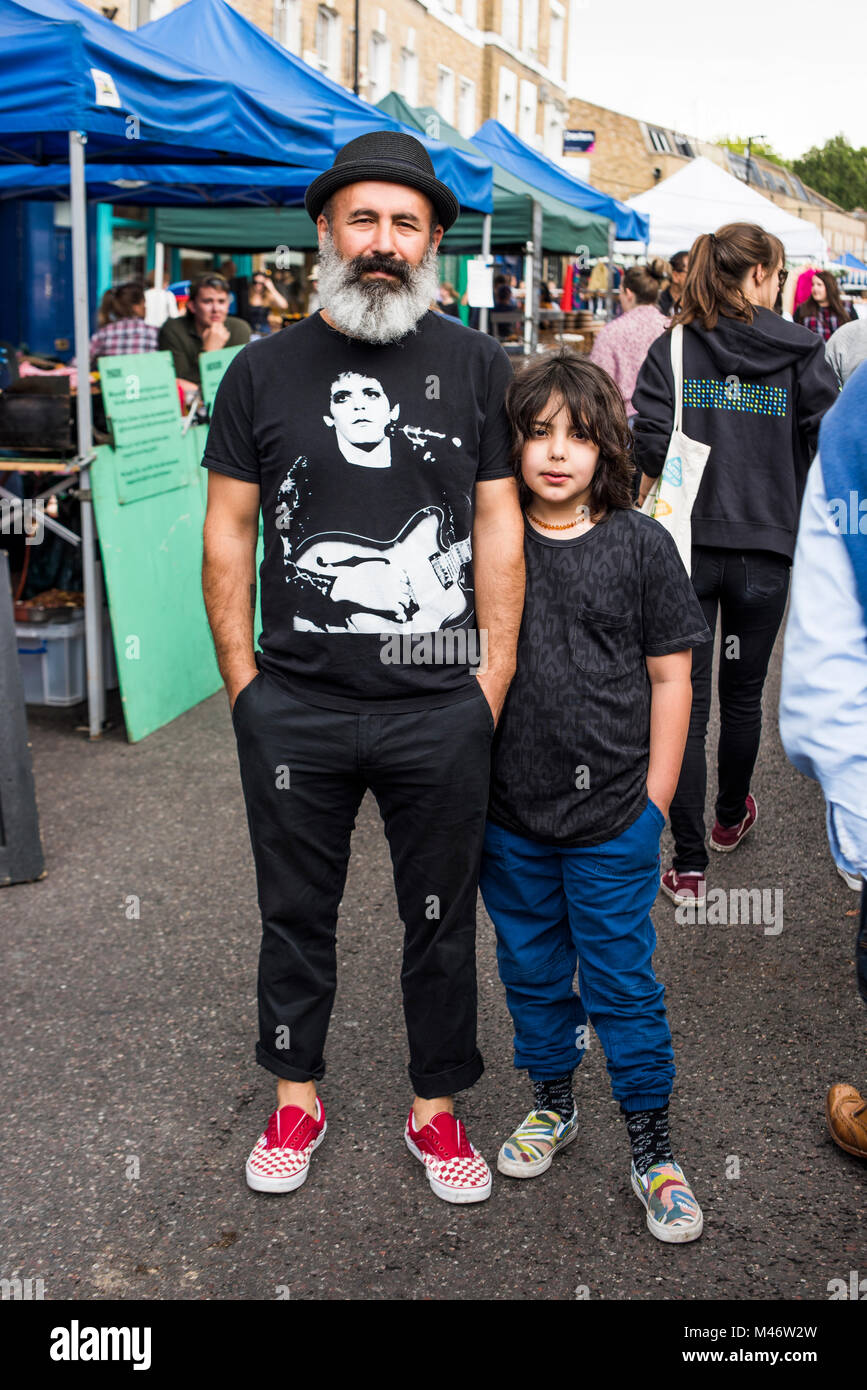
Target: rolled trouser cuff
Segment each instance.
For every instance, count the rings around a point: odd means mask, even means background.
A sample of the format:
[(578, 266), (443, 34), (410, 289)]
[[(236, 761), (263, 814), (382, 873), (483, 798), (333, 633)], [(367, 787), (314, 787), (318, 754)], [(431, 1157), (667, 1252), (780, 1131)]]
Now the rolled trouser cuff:
[(458, 1067), (452, 1068), (433, 1075), (423, 1075), (414, 1071), (412, 1067), (408, 1067), (409, 1077), (415, 1093), (421, 1099), (434, 1099), (451, 1095), (469, 1088), (477, 1081), (484, 1071), (484, 1064), (480, 1053), (476, 1051), (474, 1057), (468, 1062)]

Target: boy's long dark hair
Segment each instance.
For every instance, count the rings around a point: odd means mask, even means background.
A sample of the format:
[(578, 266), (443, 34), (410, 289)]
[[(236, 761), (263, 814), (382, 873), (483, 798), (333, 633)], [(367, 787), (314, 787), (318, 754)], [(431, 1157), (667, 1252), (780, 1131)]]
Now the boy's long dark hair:
[(523, 446), (533, 437), (534, 422), (547, 422), (546, 410), (552, 395), (565, 406), (571, 420), (600, 451), (597, 465), (591, 484), (590, 509), (593, 517), (612, 509), (629, 509), (633, 506), (631, 440), (623, 400), (615, 383), (603, 369), (571, 349), (563, 349), (537, 357), (517, 373), (507, 390), (505, 404), (512, 431), (512, 464), (518, 481), (521, 504), (526, 507), (533, 495), (522, 479), (521, 467)]

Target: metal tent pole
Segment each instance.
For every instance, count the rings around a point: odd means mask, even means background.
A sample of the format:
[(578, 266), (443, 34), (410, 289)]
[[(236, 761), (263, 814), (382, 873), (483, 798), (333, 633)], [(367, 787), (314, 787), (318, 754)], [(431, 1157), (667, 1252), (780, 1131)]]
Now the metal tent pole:
[(610, 220), (608, 231), (608, 285), (606, 297), (606, 305), (608, 322), (612, 319), (614, 306), (614, 282), (615, 278), (614, 261), (615, 223)]
[(531, 336), (530, 353), (535, 355), (538, 343), (540, 304), (540, 295), (543, 249), (543, 211), (541, 203), (534, 199), (532, 211), (532, 232), (534, 251), (532, 270), (532, 286), (528, 287), (525, 280), (525, 290), (532, 287), (531, 310)]
[[(539, 241), (532, 239), (526, 242), (524, 248), (524, 284), (525, 288), (523, 322), (523, 352), (526, 357), (535, 352), (534, 336), (534, 304), (536, 281), (536, 260), (540, 250)], [(532, 236), (536, 238), (537, 230), (541, 232), (541, 209), (537, 201), (533, 199), (532, 210)]]
[[(492, 215), (484, 213), (482, 231), (482, 253), (486, 266), (490, 256)], [(487, 306), (482, 306), (479, 312), (479, 331), (487, 334), (489, 310)]]
[(165, 272), (165, 245), (162, 241), (156, 240), (154, 244), (154, 287), (158, 290), (162, 290)]
[(95, 532), (90, 483), (90, 465), (94, 458), (89, 370), (89, 334), (86, 207), (84, 149), (87, 137), (85, 132), (69, 131), (69, 157), (75, 348), (78, 384), (77, 397), (77, 445), (80, 470), (80, 488), (82, 558), (85, 604), (85, 630), (89, 737), (95, 739), (101, 737), (105, 710), (102, 633), (102, 585), (95, 554)]

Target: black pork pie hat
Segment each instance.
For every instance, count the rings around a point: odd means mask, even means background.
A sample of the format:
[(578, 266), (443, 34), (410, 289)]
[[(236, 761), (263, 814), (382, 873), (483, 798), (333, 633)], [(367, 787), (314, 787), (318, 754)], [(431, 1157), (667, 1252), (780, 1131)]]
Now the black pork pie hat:
[(333, 166), (318, 176), (308, 187), (305, 197), (305, 205), (309, 215), (315, 222), (328, 198), (341, 187), (361, 181), (384, 181), (413, 187), (428, 196), (434, 205), (438, 221), (447, 231), (459, 216), (459, 203), (449, 188), (436, 177), (431, 159), (425, 147), (411, 135), (394, 131), (375, 131), (360, 136), (346, 144), (337, 154)]

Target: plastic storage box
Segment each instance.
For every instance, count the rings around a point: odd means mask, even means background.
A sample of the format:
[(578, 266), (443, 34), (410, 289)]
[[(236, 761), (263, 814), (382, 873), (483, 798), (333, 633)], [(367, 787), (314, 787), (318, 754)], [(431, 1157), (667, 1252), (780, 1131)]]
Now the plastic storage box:
[[(83, 615), (68, 622), (51, 622), (35, 624), (16, 623), (17, 648), (26, 704), (65, 706), (77, 704), (86, 698), (86, 665), (85, 624)], [(103, 611), (103, 657), (106, 688), (117, 688), (117, 677), (108, 611)]]

